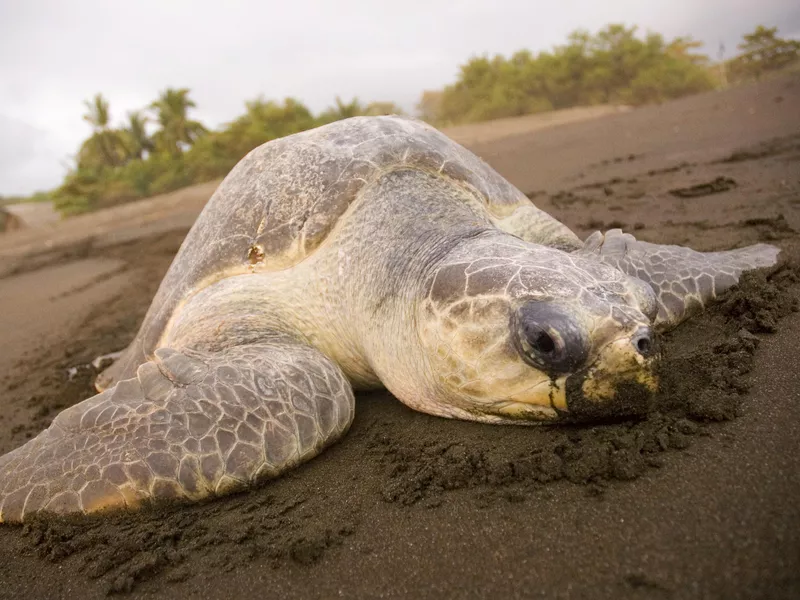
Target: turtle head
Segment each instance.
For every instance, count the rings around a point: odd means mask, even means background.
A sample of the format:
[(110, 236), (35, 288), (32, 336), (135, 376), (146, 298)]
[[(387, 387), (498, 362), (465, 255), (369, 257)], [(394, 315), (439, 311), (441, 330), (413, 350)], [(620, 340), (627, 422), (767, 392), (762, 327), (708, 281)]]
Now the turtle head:
[(484, 242), (454, 252), (430, 277), (417, 319), (429, 387), (425, 405), (417, 408), (438, 414), (491, 422), (558, 420), (598, 420), (645, 413), (657, 384), (655, 368), (658, 353), (652, 323), (657, 307), (654, 294), (648, 285), (594, 259), (528, 244), (493, 246)]

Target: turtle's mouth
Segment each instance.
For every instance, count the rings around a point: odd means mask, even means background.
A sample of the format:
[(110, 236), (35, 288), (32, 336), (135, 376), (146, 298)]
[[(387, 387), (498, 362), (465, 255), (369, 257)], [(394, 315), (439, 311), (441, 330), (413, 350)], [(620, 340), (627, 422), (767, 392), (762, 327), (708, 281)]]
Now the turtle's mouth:
[(654, 394), (658, 386), (658, 379), (655, 368), (659, 355), (653, 348), (644, 353), (629, 339), (621, 339), (609, 344), (593, 364), (568, 376), (565, 385), (566, 411), (558, 411), (564, 420), (575, 422), (610, 420), (634, 416), (642, 416), (651, 410)]

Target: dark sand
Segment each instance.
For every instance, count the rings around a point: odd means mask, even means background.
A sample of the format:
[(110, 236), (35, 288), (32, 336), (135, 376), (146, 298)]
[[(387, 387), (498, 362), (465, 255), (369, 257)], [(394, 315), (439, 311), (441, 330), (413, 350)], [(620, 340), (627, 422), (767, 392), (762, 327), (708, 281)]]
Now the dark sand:
[[(130, 597), (275, 598), (386, 597), (705, 598), (800, 598), (800, 362), (798, 358), (800, 278), (800, 79), (796, 76), (501, 140), (473, 148), (537, 202), (581, 234), (618, 225), (649, 241), (688, 244), (705, 251), (767, 240), (782, 247), (786, 265), (751, 276), (726, 301), (665, 337), (664, 388), (649, 419), (591, 427), (505, 427), (450, 421), (414, 413), (384, 392), (358, 396), (356, 421), (345, 440), (299, 470), (249, 493), (196, 506), (69, 520), (39, 520), (25, 526), (0, 526), (0, 596), (22, 598), (103, 597), (110, 592), (128, 592)], [(168, 216), (136, 235), (96, 239), (15, 261), (0, 281), (0, 325), (4, 343), (0, 352), (0, 451), (6, 452), (44, 428), (58, 411), (91, 393), (92, 357), (124, 346), (132, 337), (186, 230), (184, 220)]]

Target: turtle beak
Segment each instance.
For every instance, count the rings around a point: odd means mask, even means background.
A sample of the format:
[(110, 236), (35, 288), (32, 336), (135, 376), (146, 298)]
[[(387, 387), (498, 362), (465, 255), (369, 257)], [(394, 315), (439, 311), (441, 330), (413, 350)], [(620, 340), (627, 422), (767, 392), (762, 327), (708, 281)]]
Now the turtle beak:
[(567, 411), (563, 416), (570, 421), (593, 421), (644, 415), (651, 409), (653, 397), (658, 385), (656, 370), (659, 352), (654, 334), (649, 327), (642, 326), (631, 335), (611, 341), (602, 349), (596, 361), (586, 368), (569, 375), (566, 382), (566, 399)]

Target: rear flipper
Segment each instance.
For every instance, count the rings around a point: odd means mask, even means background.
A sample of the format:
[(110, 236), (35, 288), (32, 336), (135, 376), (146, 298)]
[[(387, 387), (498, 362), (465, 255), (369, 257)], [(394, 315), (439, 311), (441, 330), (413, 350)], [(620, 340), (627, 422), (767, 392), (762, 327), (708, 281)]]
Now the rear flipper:
[(20, 521), (39, 510), (57, 513), (89, 512), (116, 507), (132, 507), (152, 499), (196, 499), (229, 493), (275, 476), (311, 458), (346, 433), (354, 414), (353, 391), (339, 368), (314, 348), (291, 341), (279, 341), (230, 348), (217, 353), (157, 349), (155, 361), (142, 364), (135, 378), (119, 381), (115, 386), (60, 413), (46, 431), (19, 448), (0, 458), (0, 521)]
[(734, 250), (718, 252), (698, 252), (688, 248), (671, 245), (660, 245), (640, 241), (618, 229), (604, 233), (596, 232), (587, 238), (584, 246), (578, 253), (598, 256), (602, 261), (650, 284), (656, 295), (659, 310), (654, 324), (662, 330), (673, 327), (702, 309), (738, 282), (741, 274), (745, 271), (775, 265), (780, 251), (777, 247), (765, 244), (758, 244)]

